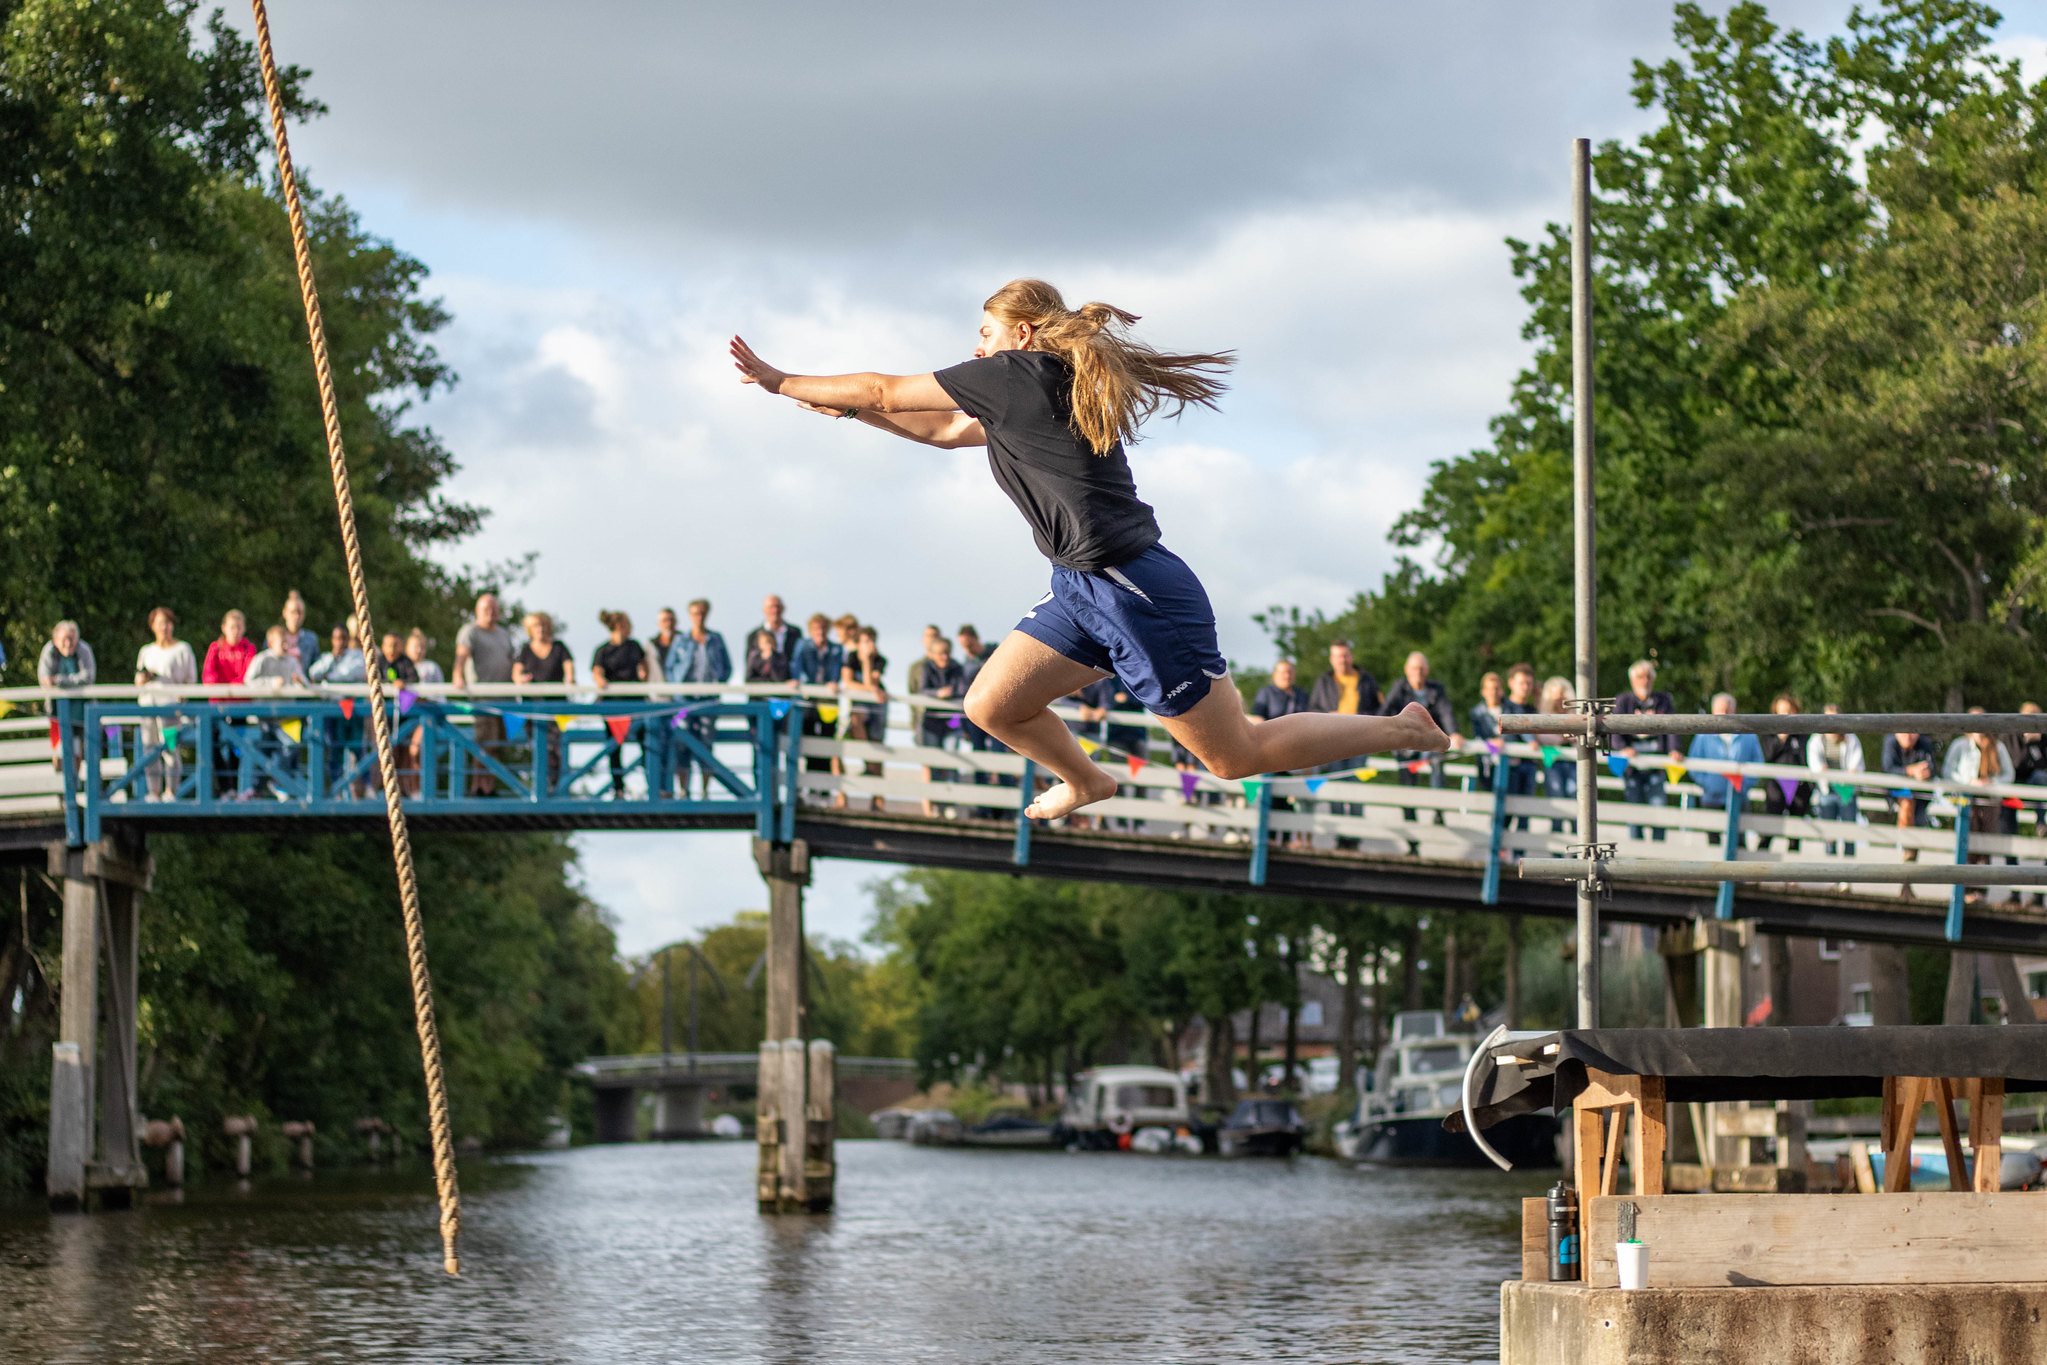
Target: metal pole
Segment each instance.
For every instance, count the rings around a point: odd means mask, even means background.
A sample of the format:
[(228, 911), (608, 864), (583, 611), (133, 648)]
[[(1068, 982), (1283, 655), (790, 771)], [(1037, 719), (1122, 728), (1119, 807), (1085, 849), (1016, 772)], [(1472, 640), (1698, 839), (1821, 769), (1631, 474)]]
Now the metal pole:
[(668, 1057), (672, 1047), (672, 1020), (669, 949), (664, 946), (660, 955), (661, 1001), (661, 1040), (664, 1071), (668, 1063)]
[[(1596, 590), (1591, 282), (1591, 145), (1588, 138), (1573, 142), (1572, 173), (1573, 217), (1571, 241), (1574, 444), (1574, 589), (1576, 697), (1586, 704), (1597, 696)], [(1599, 1026), (1599, 957), (1598, 884), (1595, 877), (1598, 838), (1596, 733), (1589, 727), (1577, 748), (1579, 837), (1584, 847), (1585, 875), (1577, 889), (1577, 1024), (1581, 1029)]]

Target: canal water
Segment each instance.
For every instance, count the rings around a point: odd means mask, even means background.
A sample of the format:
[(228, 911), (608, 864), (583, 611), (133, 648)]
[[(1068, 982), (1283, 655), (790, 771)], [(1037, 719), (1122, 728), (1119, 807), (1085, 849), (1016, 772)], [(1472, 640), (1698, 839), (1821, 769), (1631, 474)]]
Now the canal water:
[(8, 1362), (706, 1362), (1094, 1362), (1278, 1361), (1423, 1363), (1497, 1361), (1498, 1282), (1518, 1272), (1518, 1199), (1543, 1187), (1546, 1174), (1357, 1169), (1319, 1158), (1267, 1161), (934, 1149), (874, 1141), (842, 1143), (839, 1208), (833, 1214), (764, 1219), (753, 1209), (751, 1143), (604, 1146), (465, 1166), (465, 1277), (442, 1276), (427, 1172), (339, 1173), (259, 1182), (247, 1192), (218, 1181), (132, 1211), (58, 1218), (26, 1206), (0, 1211), (0, 1358)]

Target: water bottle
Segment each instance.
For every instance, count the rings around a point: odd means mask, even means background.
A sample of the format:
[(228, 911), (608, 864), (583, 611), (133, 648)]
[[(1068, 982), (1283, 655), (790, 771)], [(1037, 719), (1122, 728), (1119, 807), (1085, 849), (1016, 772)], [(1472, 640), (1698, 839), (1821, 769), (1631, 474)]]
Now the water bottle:
[(1576, 1225), (1575, 1192), (1560, 1179), (1547, 1194), (1549, 1281), (1574, 1281), (1581, 1278), (1580, 1259), (1580, 1240)]

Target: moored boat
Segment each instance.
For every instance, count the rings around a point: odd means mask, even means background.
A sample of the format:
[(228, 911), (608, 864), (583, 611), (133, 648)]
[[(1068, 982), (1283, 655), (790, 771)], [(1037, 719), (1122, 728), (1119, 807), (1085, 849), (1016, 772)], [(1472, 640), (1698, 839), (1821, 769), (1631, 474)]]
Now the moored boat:
[[(1491, 1164), (1468, 1133), (1445, 1131), (1441, 1121), (1461, 1104), (1464, 1069), (1478, 1041), (1474, 1035), (1449, 1032), (1440, 1012), (1409, 1011), (1396, 1014), (1391, 1039), (1380, 1054), (1369, 1089), (1361, 1096), (1353, 1116), (1336, 1127), (1338, 1154), (1362, 1163), (1394, 1165), (1487, 1166)], [(1487, 1141), (1516, 1167), (1556, 1165), (1559, 1124), (1553, 1114), (1520, 1114), (1486, 1130)]]

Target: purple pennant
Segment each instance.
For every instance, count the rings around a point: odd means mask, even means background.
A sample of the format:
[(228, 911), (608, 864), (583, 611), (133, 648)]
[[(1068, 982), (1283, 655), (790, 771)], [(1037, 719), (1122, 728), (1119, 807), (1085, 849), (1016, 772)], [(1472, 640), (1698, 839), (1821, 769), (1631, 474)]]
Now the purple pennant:
[(1797, 784), (1795, 779), (1777, 778), (1777, 783), (1787, 804), (1793, 800)]
[(964, 717), (958, 714), (954, 714), (948, 718), (947, 724), (949, 729), (957, 730), (963, 727)]
[(1192, 772), (1181, 772), (1180, 777), (1180, 783), (1184, 798), (1190, 798), (1194, 793), (1199, 781), (1199, 775)]
[(397, 693), (397, 702), (398, 714), (402, 719), (417, 701), (417, 693), (401, 687)]
[(674, 728), (682, 728), (690, 715), (690, 708), (684, 707), (679, 709), (673, 719), (672, 724)]
[(1499, 756), (1503, 751), (1504, 746), (1503, 741), (1497, 739), (1485, 740), (1485, 746), (1492, 755)]

